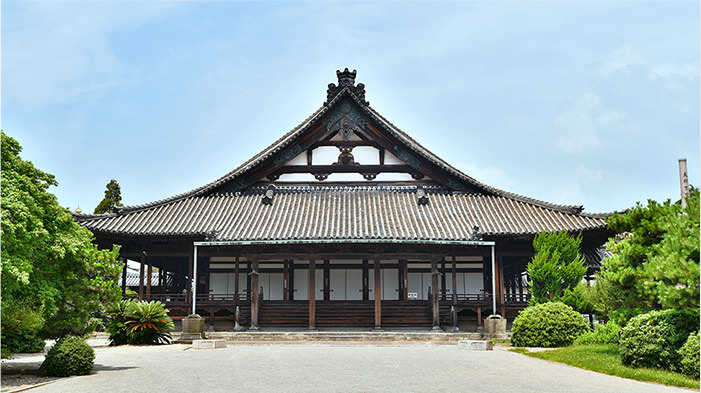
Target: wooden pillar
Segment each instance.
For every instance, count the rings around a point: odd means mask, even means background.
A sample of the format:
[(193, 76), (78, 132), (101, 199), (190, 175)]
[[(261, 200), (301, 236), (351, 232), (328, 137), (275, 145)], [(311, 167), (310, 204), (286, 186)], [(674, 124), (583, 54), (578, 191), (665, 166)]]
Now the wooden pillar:
[(167, 293), (168, 282), (168, 278), (167, 261), (168, 263), (167, 257), (163, 257), (162, 265), (161, 269), (163, 272), (163, 281), (162, 292), (163, 294)]
[(252, 296), (251, 276), (250, 274), (252, 270), (251, 269), (251, 262), (249, 259), (247, 262), (247, 273), (248, 273), (246, 277), (246, 293), (250, 300), (251, 294)]
[(482, 322), (481, 311), (482, 311), (481, 307), (477, 307), (477, 324), (478, 328), (482, 326)]
[(235, 269), (234, 273), (235, 277), (234, 290), (234, 304), (237, 305), (239, 304), (239, 296), (240, 290), (239, 286), (240, 286), (239, 282), (240, 272), (240, 257), (238, 256), (236, 257), (235, 258)]
[(523, 274), (521, 273), (518, 277), (518, 283), (517, 281), (518, 286), (519, 298), (522, 303), (525, 299), (524, 300), (523, 285)]
[(294, 264), (294, 260), (289, 260), (289, 300), (294, 300), (295, 287), (294, 282), (295, 274)]
[(284, 259), (283, 264), (283, 301), (285, 301), (289, 300), (289, 261)]
[(405, 282), (406, 284), (405, 278), (406, 278), (404, 274), (406, 261), (402, 259), (398, 260), (398, 289), (399, 293), (398, 297), (400, 301), (404, 301), (407, 300), (405, 294)]
[(143, 250), (140, 259), (139, 281), (139, 300), (143, 300), (144, 292), (144, 266), (146, 262), (145, 260), (146, 258), (146, 252), (144, 251)]
[(402, 300), (407, 301), (408, 299), (408, 262), (407, 260), (403, 260), (402, 271), (401, 278), (402, 276), (403, 286), (403, 292), (402, 296), (403, 296)]
[(483, 257), (483, 284), (484, 292), (492, 294), (486, 300), (491, 300), (491, 296), (493, 296), (492, 291), (492, 274), (493, 274), (491, 266), (491, 260), (488, 261), (489, 258)]
[(309, 308), (309, 329), (312, 330), (316, 329), (315, 326), (315, 285), (316, 273), (315, 260), (310, 258), (309, 262), (308, 277), (309, 298), (308, 302)]
[(186, 280), (186, 288), (187, 300), (188, 304), (190, 304), (192, 297), (192, 286), (193, 266), (194, 266), (193, 262), (193, 258), (194, 258), (192, 253), (191, 252), (188, 256), (188, 280)]
[[(497, 262), (497, 268), (495, 273), (496, 277), (496, 287), (497, 297), (496, 297), (499, 310), (499, 314), (503, 317), (505, 312), (504, 293), (504, 258), (497, 252), (495, 257)], [(495, 314), (498, 310), (494, 310)]]
[(146, 299), (150, 301), (152, 278), (151, 280), (152, 274), (152, 259), (154, 258), (147, 256), (147, 267), (148, 265), (147, 271), (147, 275), (148, 277), (146, 285)]
[(457, 303), (457, 278), (456, 261), (456, 257), (454, 254), (452, 257), (452, 296), (453, 304), (456, 305)]
[(503, 260), (503, 256), (497, 254), (496, 258), (497, 262), (497, 269), (498, 273), (496, 277), (497, 277), (497, 289), (499, 296), (497, 298), (501, 305), (500, 308), (500, 313), (504, 318), (505, 314), (505, 302), (504, 293)]
[(375, 322), (375, 329), (378, 330), (382, 329), (381, 326), (381, 297), (382, 293), (381, 288), (381, 263), (379, 257), (376, 257), (374, 264), (374, 300)]
[(439, 277), (440, 273), (438, 269), (438, 261), (436, 257), (432, 257), (431, 260), (432, 290), (432, 296), (431, 302), (432, 306), (433, 326), (433, 330), (440, 330), (439, 313), (439, 295), (438, 291), (439, 281)]
[(250, 281), (252, 290), (251, 299), (251, 323), (250, 330), (258, 330), (258, 323), (259, 301), (259, 291), (258, 287), (259, 281), (259, 263), (258, 258), (254, 258), (250, 260), (251, 266), (251, 271), (249, 275), (251, 279)]
[(368, 260), (363, 260), (362, 267), (362, 298), (365, 302), (369, 300), (369, 265)]
[(445, 300), (447, 299), (446, 294), (446, 274), (445, 276), (446, 269), (445, 258), (442, 258), (441, 263), (441, 274), (440, 278), (441, 284), (441, 292), (440, 290), (441, 296), (441, 300)]
[(122, 283), (121, 287), (123, 296), (126, 295), (126, 285), (127, 273), (128, 259), (124, 258), (123, 257), (123, 262), (124, 264), (122, 272)]
[(164, 290), (164, 286), (163, 281), (164, 281), (163, 272), (163, 262), (164, 258), (160, 258), (161, 262), (160, 266), (158, 269), (158, 282), (159, 292), (162, 294)]
[(330, 261), (328, 260), (324, 260), (323, 271), (323, 300), (327, 301), (330, 300)]

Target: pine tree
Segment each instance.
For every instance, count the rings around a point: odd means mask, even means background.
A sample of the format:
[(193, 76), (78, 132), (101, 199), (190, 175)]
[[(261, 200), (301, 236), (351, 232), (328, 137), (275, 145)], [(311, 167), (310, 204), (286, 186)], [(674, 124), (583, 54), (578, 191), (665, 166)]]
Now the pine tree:
[(119, 183), (113, 178), (106, 186), (105, 195), (103, 199), (94, 210), (94, 214), (114, 213), (115, 207), (122, 206), (121, 199), (121, 189)]

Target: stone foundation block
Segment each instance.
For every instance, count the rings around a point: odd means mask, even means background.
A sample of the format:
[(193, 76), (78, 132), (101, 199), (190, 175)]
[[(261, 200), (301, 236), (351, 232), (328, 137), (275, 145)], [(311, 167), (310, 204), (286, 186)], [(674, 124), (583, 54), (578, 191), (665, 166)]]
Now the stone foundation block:
[(458, 349), (481, 351), (493, 350), (493, 345), (492, 341), (480, 340), (458, 340)]
[(205, 339), (201, 340), (192, 340), (192, 349), (209, 349), (222, 348), (226, 348), (227, 345), (225, 340), (213, 339)]

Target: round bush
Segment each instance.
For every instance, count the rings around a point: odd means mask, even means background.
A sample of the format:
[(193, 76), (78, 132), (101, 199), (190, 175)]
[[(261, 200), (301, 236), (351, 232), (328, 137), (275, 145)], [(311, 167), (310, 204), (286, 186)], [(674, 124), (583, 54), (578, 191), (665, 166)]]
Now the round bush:
[(559, 302), (550, 302), (528, 307), (520, 313), (513, 323), (511, 341), (514, 346), (523, 347), (555, 347), (568, 346), (579, 336), (589, 330), (588, 324), (583, 317), (569, 306)]
[(623, 364), (635, 367), (648, 367), (677, 371), (680, 367), (681, 356), (678, 352), (687, 339), (690, 333), (698, 330), (698, 311), (688, 310), (661, 310), (639, 315), (631, 319), (621, 331), (621, 359)]
[(583, 334), (576, 339), (573, 344), (578, 345), (605, 344), (619, 344), (620, 326), (612, 321), (607, 322), (609, 323), (597, 325), (594, 331), (589, 331)]
[(678, 352), (681, 357), (681, 366), (680, 371), (688, 376), (699, 379), (700, 375), (700, 340), (699, 333), (697, 332), (689, 335), (688, 339)]
[(39, 338), (36, 331), (28, 330), (19, 330), (7, 327), (2, 328), (0, 344), (1, 344), (1, 353), (3, 358), (7, 358), (16, 353), (34, 353), (43, 351), (46, 344), (43, 339)]
[(84, 375), (88, 374), (92, 371), (94, 358), (95, 358), (94, 351), (90, 346), (81, 339), (77, 337), (69, 337), (60, 338), (56, 343), (49, 351), (42, 366), (46, 371), (48, 376), (53, 376), (64, 377), (72, 375)]

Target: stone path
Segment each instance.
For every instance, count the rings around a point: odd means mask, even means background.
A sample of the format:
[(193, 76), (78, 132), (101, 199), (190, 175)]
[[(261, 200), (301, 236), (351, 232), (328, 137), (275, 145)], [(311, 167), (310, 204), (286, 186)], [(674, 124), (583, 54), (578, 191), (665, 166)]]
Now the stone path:
[(685, 392), (689, 390), (613, 377), (521, 355), (499, 347), (493, 351), (481, 352), (458, 350), (456, 343), (356, 343), (299, 343), (231, 343), (224, 349), (195, 350), (186, 345), (139, 347), (96, 348), (95, 370), (92, 375), (60, 379), (35, 388), (31, 392), (133, 392), (138, 391), (161, 392), (186, 391), (229, 392), (233, 391), (318, 392), (340, 391), (347, 392), (458, 392), (470, 391), (493, 392), (614, 392), (620, 393)]

